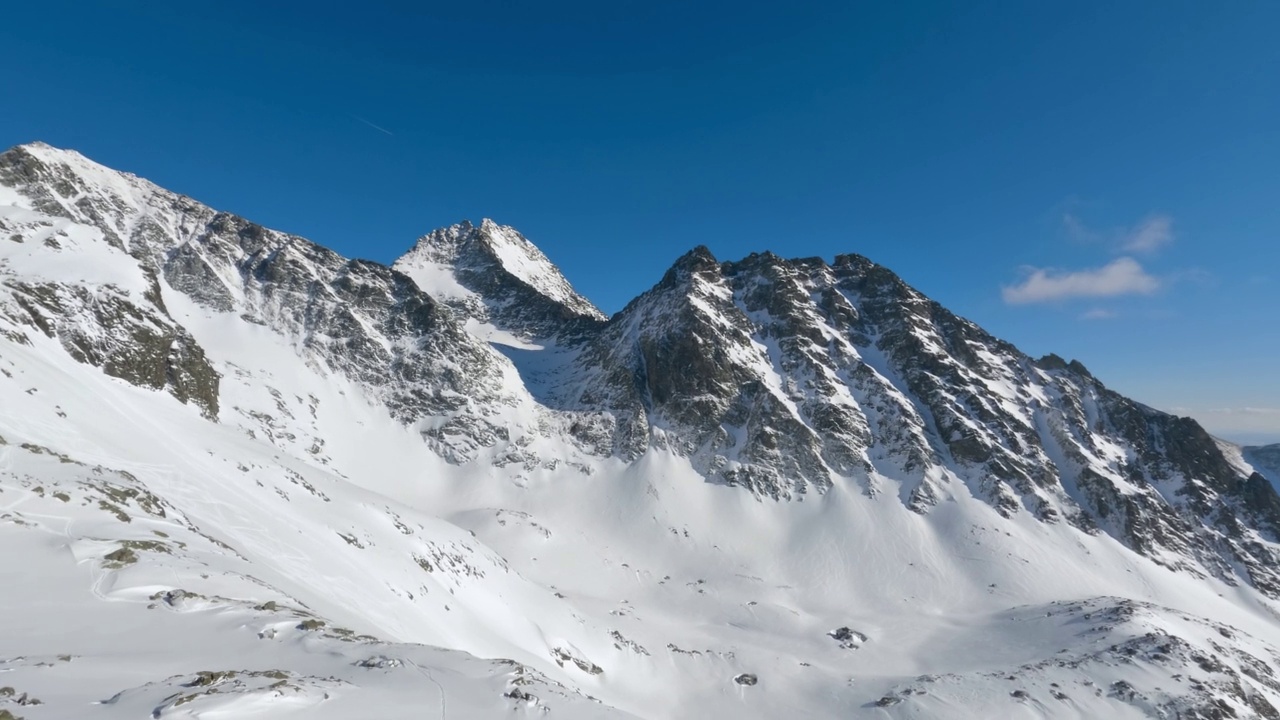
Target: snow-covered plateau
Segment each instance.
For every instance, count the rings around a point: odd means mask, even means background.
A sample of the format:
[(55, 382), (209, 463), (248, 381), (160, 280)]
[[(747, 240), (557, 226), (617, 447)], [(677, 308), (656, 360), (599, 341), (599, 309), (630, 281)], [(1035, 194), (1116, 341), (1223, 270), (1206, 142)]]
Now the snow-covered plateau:
[(464, 223), (428, 234), (391, 266), (351, 259), (96, 164), (77, 153), (36, 143), (0, 153), (0, 719), (349, 718), (1280, 718), (1280, 448), (1243, 448), (1215, 439), (1194, 423), (1118, 396), (1077, 361), (1030, 357), (950, 312), (861, 255), (788, 260), (766, 253), (724, 263), (699, 247), (678, 260), (662, 280), (610, 319), (579, 294), (540, 250), (508, 226)]

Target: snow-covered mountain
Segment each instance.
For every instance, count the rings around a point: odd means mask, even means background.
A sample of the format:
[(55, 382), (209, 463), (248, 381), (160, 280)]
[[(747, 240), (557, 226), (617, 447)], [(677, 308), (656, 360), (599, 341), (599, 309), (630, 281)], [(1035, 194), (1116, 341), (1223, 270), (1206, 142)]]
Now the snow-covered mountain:
[(471, 329), (489, 340), (519, 346), (530, 341), (571, 338), (590, 332), (606, 320), (602, 312), (575, 291), (556, 266), (534, 245), (512, 228), (500, 226), (486, 218), (478, 228), (466, 222), (432, 232), (419, 240), (415, 247), (395, 262), (393, 268), (411, 277), (420, 289), (454, 309), (458, 315), (468, 320)]
[(1191, 420), (1166, 414), (1112, 393), (1079, 362), (1026, 356), (859, 255), (788, 260), (766, 253), (724, 263), (697, 247), (615, 317), (604, 318), (522, 234), (487, 220), (430, 232), (390, 267), (345, 257), (44, 144), (0, 153), (0, 622), (0, 718), (475, 717), (552, 712), (554, 717), (1199, 717), (1280, 718), (1280, 500), (1274, 451), (1219, 442)]

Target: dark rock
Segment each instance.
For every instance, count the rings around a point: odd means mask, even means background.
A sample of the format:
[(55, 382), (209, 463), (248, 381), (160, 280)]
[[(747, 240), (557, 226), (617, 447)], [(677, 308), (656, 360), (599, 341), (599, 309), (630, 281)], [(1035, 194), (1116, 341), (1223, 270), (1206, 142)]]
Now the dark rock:
[(827, 634), (838, 642), (841, 647), (849, 649), (858, 648), (869, 639), (866, 635), (847, 627), (841, 627), (828, 633)]

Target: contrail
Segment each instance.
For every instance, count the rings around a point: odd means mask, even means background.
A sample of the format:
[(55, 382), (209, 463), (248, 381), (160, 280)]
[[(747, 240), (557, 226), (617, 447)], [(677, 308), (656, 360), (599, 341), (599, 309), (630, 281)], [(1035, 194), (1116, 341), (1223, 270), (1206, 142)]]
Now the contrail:
[(349, 116), (359, 121), (378, 131), (390, 136), (394, 137), (394, 133), (369, 121), (359, 116), (353, 114)]

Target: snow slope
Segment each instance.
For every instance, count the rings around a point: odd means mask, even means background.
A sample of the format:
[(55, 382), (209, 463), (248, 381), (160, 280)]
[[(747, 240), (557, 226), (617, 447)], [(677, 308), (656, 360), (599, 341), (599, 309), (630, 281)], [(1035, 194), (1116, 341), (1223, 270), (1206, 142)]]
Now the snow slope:
[[(0, 712), (23, 718), (368, 717), (727, 717), (1007, 718), (1276, 717), (1280, 703), (1280, 630), (1275, 599), (1244, 565), (1222, 571), (1214, 558), (1258, 557), (1275, 542), (1254, 506), (1242, 506), (1237, 536), (1157, 524), (1152, 546), (993, 502), (989, 486), (938, 437), (941, 416), (891, 344), (855, 342), (827, 323), (797, 336), (782, 329), (807, 306), (756, 305), (798, 266), (775, 263), (750, 273), (700, 257), (608, 324), (560, 290), (543, 265), (504, 258), (501, 266), (547, 301), (536, 314), (505, 314), (490, 295), (520, 286), (500, 275), (501, 287), (463, 278), (446, 262), (406, 287), (393, 272), (353, 263), (46, 146), (26, 148), (40, 163), (12, 162), (0, 179), (0, 578)], [(752, 422), (717, 424), (743, 447), (786, 416), (821, 434), (814, 411), (829, 404), (866, 412), (864, 467), (797, 480), (790, 502), (712, 478), (680, 417), (646, 395), (636, 400), (652, 438), (628, 453), (591, 451), (581, 437), (627, 416), (582, 394), (636, 356), (657, 363), (660, 343), (686, 329), (780, 401)], [(1070, 406), (1092, 426), (1117, 402), (1060, 367), (1032, 368), (998, 344), (975, 349), (988, 371), (957, 370), (982, 403), (1025, 418), (1026, 432), (1058, 439), (1042, 449), (1053, 467), (1114, 467), (1119, 494), (1175, 493), (1218, 475), (1139, 479), (1118, 472), (1142, 452), (1121, 435), (1081, 435), (1051, 409)], [(1036, 489), (1065, 512), (1085, 494), (1064, 471), (1061, 485)], [(1175, 552), (1182, 531), (1205, 545), (1258, 543), (1261, 549)], [(946, 330), (919, 332), (920, 342), (950, 355)], [(1224, 459), (1242, 478), (1254, 470), (1243, 454)], [(805, 361), (819, 345), (848, 363)], [(800, 388), (830, 388), (830, 403), (805, 396)], [(924, 483), (934, 488), (930, 503), (910, 502)], [(804, 279), (805, 294), (839, 289)], [(937, 386), (963, 404), (958, 381)], [(662, 313), (693, 298), (689, 314)]]

